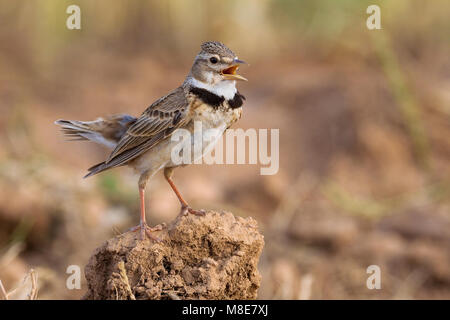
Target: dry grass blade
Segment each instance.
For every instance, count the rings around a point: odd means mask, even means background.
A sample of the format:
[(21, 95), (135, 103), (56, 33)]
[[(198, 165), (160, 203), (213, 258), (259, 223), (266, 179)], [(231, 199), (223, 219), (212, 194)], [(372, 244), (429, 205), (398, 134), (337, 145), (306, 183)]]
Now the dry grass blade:
[(29, 300), (36, 300), (37, 298), (38, 290), (37, 283), (37, 279), (38, 277), (36, 272), (32, 269), (30, 270), (31, 286), (31, 290), (28, 296), (29, 298)]
[(24, 278), (20, 284), (6, 295), (9, 300), (36, 300), (38, 292), (37, 281), (38, 277), (35, 270), (31, 269), (27, 275)]
[(0, 293), (1, 297), (0, 295), (1, 300), (8, 300), (8, 295), (5, 289), (1, 280), (0, 281)]

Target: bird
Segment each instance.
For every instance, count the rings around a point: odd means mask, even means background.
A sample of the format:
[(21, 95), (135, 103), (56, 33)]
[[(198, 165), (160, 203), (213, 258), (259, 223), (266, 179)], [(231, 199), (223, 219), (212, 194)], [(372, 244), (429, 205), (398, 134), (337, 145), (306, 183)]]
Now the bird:
[[(98, 118), (92, 121), (60, 120), (54, 121), (70, 140), (88, 140), (113, 149), (107, 159), (89, 168), (85, 178), (92, 176), (107, 170), (122, 166), (130, 166), (139, 175), (138, 186), (140, 201), (140, 223), (129, 231), (139, 231), (141, 241), (147, 237), (152, 240), (160, 241), (152, 232), (163, 230), (164, 224), (151, 227), (146, 223), (145, 200), (145, 190), (148, 180), (162, 169), (165, 177), (181, 204), (180, 214), (184, 215), (191, 214), (200, 216), (205, 214), (205, 210), (194, 210), (184, 199), (172, 179), (174, 169), (188, 164), (173, 161), (171, 154), (176, 143), (170, 138), (177, 130), (184, 129), (193, 134), (195, 122), (200, 122), (203, 130), (214, 129), (218, 138), (240, 118), (245, 97), (236, 89), (236, 81), (249, 81), (237, 72), (241, 65), (247, 64), (222, 42), (208, 41), (201, 44), (200, 52), (196, 56), (192, 66), (183, 83), (178, 87), (154, 102), (138, 117), (125, 114), (119, 114)], [(219, 140), (213, 139), (208, 143), (203, 143), (200, 157)], [(194, 144), (196, 138), (192, 138), (190, 143)]]

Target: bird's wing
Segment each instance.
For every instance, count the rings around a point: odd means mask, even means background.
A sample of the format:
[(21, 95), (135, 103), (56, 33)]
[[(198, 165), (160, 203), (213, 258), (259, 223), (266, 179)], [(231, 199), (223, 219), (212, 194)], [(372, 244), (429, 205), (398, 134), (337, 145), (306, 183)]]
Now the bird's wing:
[(170, 135), (174, 131), (189, 121), (188, 115), (190, 106), (182, 87), (179, 87), (165, 96), (154, 102), (151, 106), (147, 108), (134, 124), (130, 126), (108, 158), (104, 163), (109, 166), (119, 166), (135, 158), (144, 152), (148, 150)]

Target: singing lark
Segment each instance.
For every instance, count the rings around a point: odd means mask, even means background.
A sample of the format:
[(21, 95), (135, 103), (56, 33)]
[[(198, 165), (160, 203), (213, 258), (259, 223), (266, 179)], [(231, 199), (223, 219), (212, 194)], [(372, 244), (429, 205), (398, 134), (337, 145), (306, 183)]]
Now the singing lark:
[[(164, 169), (164, 176), (180, 201), (182, 214), (189, 213), (199, 215), (205, 214), (202, 210), (193, 210), (183, 198), (172, 180), (172, 175), (175, 168), (185, 164), (174, 163), (171, 158), (172, 150), (177, 142), (172, 141), (171, 136), (178, 128), (186, 129), (193, 134), (195, 121), (200, 121), (204, 132), (210, 129), (215, 129), (219, 136), (241, 117), (244, 97), (236, 90), (236, 80), (248, 80), (236, 72), (241, 64), (245, 63), (236, 56), (230, 49), (220, 42), (206, 42), (201, 45), (201, 50), (195, 58), (193, 65), (190, 71), (182, 85), (156, 101), (152, 104), (137, 118), (125, 114), (110, 116), (92, 121), (58, 120), (55, 123), (61, 126), (64, 133), (73, 140), (89, 140), (107, 146), (113, 150), (106, 160), (88, 169), (88, 173), (85, 178), (109, 169), (125, 165), (132, 167), (140, 176), (138, 184), (140, 197), (140, 224), (130, 230), (140, 232), (141, 239), (145, 239), (146, 234), (150, 239), (159, 240), (151, 232), (161, 230), (162, 226), (150, 227), (146, 224), (144, 195), (147, 182), (158, 170)], [(209, 143), (202, 143), (202, 156), (211, 143), (215, 143), (216, 139)], [(194, 134), (190, 142), (194, 144)]]

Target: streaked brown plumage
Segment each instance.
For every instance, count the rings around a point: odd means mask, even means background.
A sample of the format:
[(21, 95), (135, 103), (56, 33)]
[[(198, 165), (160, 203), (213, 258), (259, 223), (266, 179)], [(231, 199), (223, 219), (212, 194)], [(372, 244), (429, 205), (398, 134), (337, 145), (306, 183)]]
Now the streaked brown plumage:
[(164, 175), (176, 194), (182, 206), (182, 213), (202, 214), (203, 212), (190, 208), (177, 189), (171, 178), (174, 168), (181, 165), (171, 161), (171, 151), (174, 145), (170, 138), (177, 129), (182, 128), (194, 132), (194, 121), (201, 121), (204, 129), (215, 128), (221, 134), (241, 117), (242, 110), (243, 96), (238, 93), (235, 87), (235, 80), (247, 80), (236, 73), (239, 64), (244, 62), (238, 59), (234, 53), (224, 45), (218, 42), (206, 42), (197, 56), (190, 72), (182, 85), (165, 96), (157, 100), (145, 110), (139, 118), (126, 115), (117, 115), (88, 122), (68, 120), (59, 120), (54, 122), (62, 127), (63, 132), (71, 138), (77, 140), (90, 140), (107, 146), (113, 149), (108, 159), (88, 169), (87, 177), (115, 167), (126, 165), (133, 167), (140, 175), (139, 184), (141, 203), (141, 224), (131, 230), (141, 230), (141, 239), (146, 234), (153, 239), (151, 232), (158, 229), (148, 227), (145, 221), (144, 191), (148, 179), (158, 171), (164, 168)]
[(106, 161), (90, 168), (86, 177), (90, 176), (111, 168), (123, 165), (137, 157), (151, 148), (162, 140), (168, 137), (176, 129), (182, 127), (191, 120), (189, 112), (190, 104), (187, 99), (182, 85), (169, 94), (159, 99), (146, 109), (140, 117), (132, 124), (121, 138), (116, 146)]
[(103, 144), (112, 148), (116, 145), (126, 132), (128, 129), (137, 119), (134, 117), (127, 115), (119, 114), (121, 115), (114, 115), (92, 121), (62, 120), (57, 120), (55, 123), (61, 126), (64, 134), (72, 139), (69, 141), (84, 140), (95, 140), (95, 135), (99, 139), (104, 139)]

